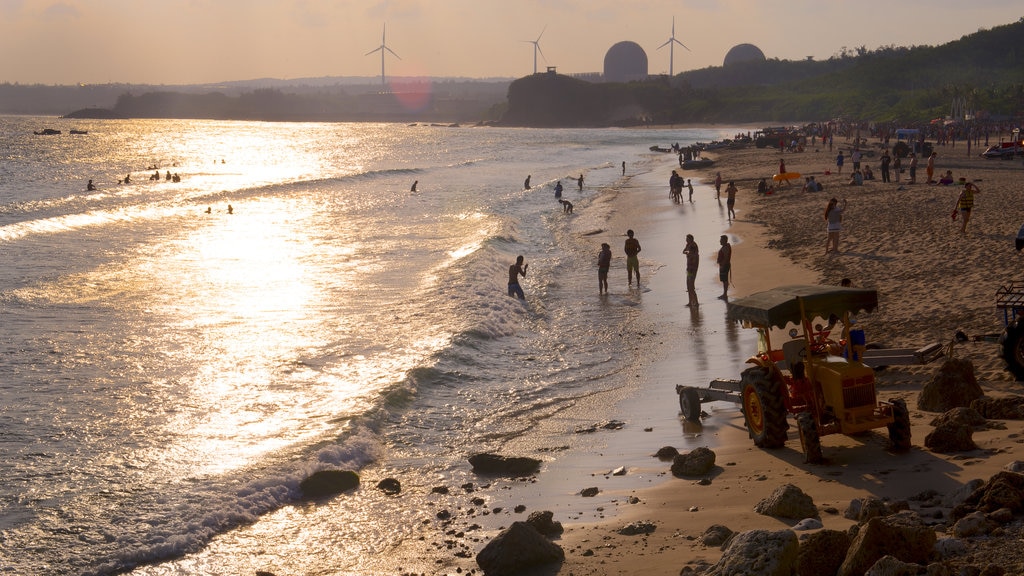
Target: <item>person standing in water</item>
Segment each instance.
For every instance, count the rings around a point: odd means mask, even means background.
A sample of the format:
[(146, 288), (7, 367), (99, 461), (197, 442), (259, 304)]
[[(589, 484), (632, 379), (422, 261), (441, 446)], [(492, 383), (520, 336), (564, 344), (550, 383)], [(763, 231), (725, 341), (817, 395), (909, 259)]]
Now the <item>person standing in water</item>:
[(640, 284), (640, 278), (638, 254), (641, 250), (640, 242), (634, 236), (634, 231), (631, 229), (627, 231), (627, 239), (624, 245), (624, 250), (627, 256), (626, 263), (629, 284), (632, 285), (632, 279), (635, 271), (638, 288)]
[(624, 160), (622, 163), (622, 174), (624, 177), (626, 170), (626, 163)]
[(692, 234), (686, 234), (686, 243), (683, 252), (686, 257), (686, 281), (688, 297), (689, 301), (686, 307), (695, 307), (699, 305), (697, 298), (695, 287), (695, 281), (699, 265), (699, 249)]
[(579, 191), (583, 191), (584, 181), (584, 177), (582, 173), (581, 173), (579, 177), (577, 182)]
[(608, 281), (607, 281), (612, 255), (610, 245), (606, 243), (601, 243), (601, 250), (598, 257), (598, 268), (599, 290), (599, 294), (608, 294)]
[(525, 278), (527, 272), (528, 264), (524, 264), (524, 256), (518, 255), (515, 264), (509, 266), (508, 296), (515, 296), (521, 300), (525, 300), (525, 296), (517, 278), (521, 275)]
[(417, 191), (418, 181), (419, 180), (417, 180), (413, 182), (413, 183), (410, 190), (411, 192), (415, 192)]
[(529, 190), (531, 187), (530, 183), (531, 179), (531, 175), (528, 175), (525, 180), (524, 183), (524, 190)]
[(721, 235), (720, 240), (721, 247), (717, 256), (717, 262), (719, 266), (719, 277), (723, 287), (723, 293), (719, 298), (723, 300), (727, 300), (731, 269), (731, 252), (732, 248), (727, 235)]
[(727, 216), (730, 221), (736, 218), (735, 209), (734, 211), (737, 189), (733, 181), (729, 181), (726, 191), (727, 199)]
[(556, 184), (555, 188), (554, 189), (554, 195), (556, 199), (560, 199), (562, 197), (563, 187), (561, 181), (559, 180)]

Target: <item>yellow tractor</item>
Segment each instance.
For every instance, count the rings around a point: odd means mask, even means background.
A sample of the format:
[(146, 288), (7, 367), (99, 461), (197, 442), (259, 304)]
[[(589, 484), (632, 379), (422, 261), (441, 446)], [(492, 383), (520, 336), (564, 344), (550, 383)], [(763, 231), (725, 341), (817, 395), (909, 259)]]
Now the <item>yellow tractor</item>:
[(887, 426), (893, 450), (908, 450), (911, 444), (909, 412), (904, 400), (878, 401), (876, 390), (874, 370), (864, 362), (865, 346), (863, 331), (852, 328), (851, 315), (876, 310), (877, 291), (845, 287), (797, 285), (776, 288), (731, 301), (728, 305), (728, 318), (758, 331), (758, 351), (746, 362), (751, 365), (743, 371), (740, 380), (713, 380), (707, 389), (677, 385), (683, 417), (699, 422), (701, 402), (721, 400), (740, 402), (748, 431), (755, 444), (763, 448), (781, 448), (787, 440), (788, 415), (794, 415), (806, 461), (814, 463), (822, 461), (821, 437), (829, 434), (854, 434)]

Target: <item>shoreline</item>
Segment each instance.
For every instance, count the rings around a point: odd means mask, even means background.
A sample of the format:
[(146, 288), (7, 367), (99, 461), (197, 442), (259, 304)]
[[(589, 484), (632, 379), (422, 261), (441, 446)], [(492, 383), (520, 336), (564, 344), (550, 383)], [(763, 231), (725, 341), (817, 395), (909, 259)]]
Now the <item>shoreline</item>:
[[(675, 393), (643, 398), (650, 390), (644, 385), (618, 406), (623, 421), (632, 422), (647, 416), (639, 406), (652, 401), (672, 416), (683, 433), (675, 444), (681, 452), (709, 443), (719, 459), (707, 487), (692, 479), (673, 478), (668, 472), (669, 462), (654, 460), (642, 473), (656, 476), (649, 488), (621, 490), (609, 518), (569, 522), (558, 544), (566, 550), (566, 561), (553, 574), (678, 574), (682, 568), (699, 572), (720, 559), (722, 550), (701, 544), (700, 535), (713, 523), (736, 530), (789, 528), (794, 523), (754, 513), (754, 505), (782, 483), (794, 483), (811, 496), (820, 511), (825, 529), (846, 530), (856, 523), (841, 515), (852, 499), (868, 496), (902, 501), (929, 488), (947, 494), (973, 479), (986, 480), (1021, 455), (1015, 438), (1024, 434), (1024, 422), (1005, 420), (1005, 429), (974, 433), (979, 449), (966, 453), (936, 454), (922, 447), (934, 415), (916, 410), (916, 394), (941, 363), (891, 368), (877, 372), (880, 399), (905, 398), (911, 409), (913, 446), (909, 455), (888, 452), (884, 430), (859, 439), (833, 434), (822, 439), (828, 464), (806, 465), (792, 429), (785, 449), (774, 451), (757, 449), (748, 438), (739, 406), (704, 405), (710, 415), (700, 427), (681, 422), (676, 408), (665, 409)], [(733, 294), (739, 296), (778, 285), (797, 283), (837, 283), (842, 276), (854, 277), (855, 284), (879, 289), (881, 309), (862, 318), (867, 333), (895, 347), (951, 336), (950, 326), (973, 326), (972, 332), (993, 328), (995, 287), (1018, 276), (1021, 261), (1012, 251), (1012, 236), (1020, 222), (1006, 223), (998, 233), (967, 233), (983, 245), (972, 249), (968, 273), (947, 276), (941, 260), (930, 257), (929, 247), (905, 241), (922, 228), (934, 235), (950, 237), (945, 206), (952, 206), (952, 190), (926, 184), (904, 185), (873, 183), (858, 188), (845, 186), (838, 174), (824, 175), (825, 193), (803, 193), (797, 186), (770, 196), (757, 197), (753, 184), (741, 187), (737, 202), (738, 219), (725, 232), (735, 237)], [(1013, 203), (1016, 180), (1024, 170), (991, 160), (953, 157), (938, 165), (944, 170), (981, 173), (979, 185), (991, 192), (980, 196), (974, 222), (979, 228), (991, 228)], [(753, 182), (771, 174), (780, 154), (776, 151), (751, 149), (715, 154), (716, 164), (699, 174), (705, 185), (720, 170), (725, 178)], [(957, 355), (974, 361), (979, 383), (988, 395), (1019, 394), (1019, 386), (1002, 367), (993, 344), (973, 343), (962, 346)], [(684, 314), (681, 263), (665, 258), (655, 280), (677, 291), (656, 289), (644, 303), (646, 317), (667, 319)], [(832, 194), (850, 195), (850, 216), (839, 255), (823, 255), (824, 229), (819, 212)], [(949, 292), (961, 294), (989, 275), (986, 289), (972, 290), (966, 324), (941, 319), (933, 299), (915, 296), (950, 280)], [(648, 380), (686, 371), (686, 358), (670, 357), (663, 351), (637, 366)], [(645, 251), (682, 233), (664, 222), (660, 233), (646, 232)], [(650, 522), (657, 528), (648, 535), (623, 536), (617, 530), (633, 522)], [(795, 158), (828, 167), (823, 153), (786, 154), (787, 165)], [(891, 234), (891, 258), (879, 247), (864, 247), (873, 236)], [(699, 275), (710, 275), (715, 263), (704, 253)], [(950, 252), (965, 240), (956, 235), (943, 246)], [(887, 198), (895, 193), (912, 197), (894, 206)], [(1004, 251), (986, 259), (986, 252), (996, 252), (1001, 241)], [(908, 218), (914, 221), (899, 227), (892, 223)], [(616, 444), (630, 444), (626, 437), (611, 441)], [(934, 206), (933, 214), (916, 206)], [(653, 449), (648, 442), (641, 449), (647, 454)], [(672, 423), (665, 417), (653, 427)], [(605, 461), (609, 470), (619, 461)], [(853, 214), (857, 206), (867, 213)], [(674, 250), (661, 248), (662, 256)]]

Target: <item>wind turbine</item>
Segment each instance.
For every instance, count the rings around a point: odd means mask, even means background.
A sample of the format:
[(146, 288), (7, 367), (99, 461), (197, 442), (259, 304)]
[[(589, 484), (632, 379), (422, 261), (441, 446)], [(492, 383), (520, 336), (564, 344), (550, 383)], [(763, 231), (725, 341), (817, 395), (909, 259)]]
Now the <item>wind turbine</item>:
[(660, 49), (668, 45), (670, 48), (670, 78), (674, 76), (674, 45), (678, 44), (688, 51), (691, 50), (675, 38), (674, 33), (674, 17), (673, 15), (672, 26), (672, 33), (669, 39), (657, 48)]
[(392, 50), (386, 46), (386, 24), (385, 22), (382, 34), (382, 44), (377, 48), (367, 53), (367, 56), (379, 51), (381, 54), (381, 75), (382, 85), (386, 88), (385, 65), (385, 52), (389, 52), (397, 58), (402, 59)]
[(533, 72), (535, 75), (537, 72), (537, 55), (539, 52), (543, 58), (543, 53), (539, 45), (539, 41), (543, 34), (546, 29), (546, 24), (541, 33), (538, 36), (536, 40), (531, 41), (527, 40), (522, 42), (530, 43), (534, 45)]

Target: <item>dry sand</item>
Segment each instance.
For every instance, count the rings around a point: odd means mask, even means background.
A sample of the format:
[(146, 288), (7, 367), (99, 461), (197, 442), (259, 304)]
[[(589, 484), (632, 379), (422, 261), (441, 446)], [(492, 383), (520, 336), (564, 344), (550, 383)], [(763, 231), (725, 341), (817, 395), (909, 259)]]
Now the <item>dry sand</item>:
[[(749, 148), (708, 154), (717, 164), (700, 175), (709, 183), (716, 171), (738, 183), (737, 220), (728, 232), (742, 241), (734, 252), (734, 295), (738, 296), (783, 284), (806, 283), (838, 284), (842, 277), (879, 292), (880, 310), (857, 318), (871, 342), (893, 347), (917, 347), (930, 342), (948, 343), (958, 327), (971, 335), (998, 332), (1003, 326), (994, 304), (997, 287), (1022, 277), (1023, 255), (1014, 251), (1013, 240), (1024, 219), (1021, 163), (968, 156), (962, 144), (954, 149), (938, 147), (937, 174), (950, 170), (979, 184), (972, 224), (964, 235), (950, 216), (959, 188), (924, 184), (923, 162), (915, 185), (882, 184), (878, 179), (860, 187), (846, 186), (849, 160), (842, 176), (824, 173), (834, 169), (835, 152), (825, 150), (785, 155), (788, 170), (814, 176), (825, 185), (825, 192), (804, 193), (798, 184), (769, 196), (757, 197), (755, 182), (776, 172), (780, 155), (778, 150)], [(877, 372), (881, 398), (904, 397), (911, 410), (913, 448), (908, 454), (889, 453), (885, 431), (854, 437), (833, 435), (822, 438), (826, 464), (805, 465), (793, 427), (786, 447), (777, 451), (755, 448), (747, 435), (738, 407), (715, 408), (702, 427), (683, 426), (690, 448), (707, 438), (717, 455), (717, 466), (707, 485), (666, 475), (669, 462), (651, 464), (663, 477), (650, 488), (623, 492), (606, 518), (583, 521), (560, 519), (567, 527), (558, 543), (567, 551), (562, 566), (539, 574), (678, 574), (686, 565), (697, 569), (720, 558), (720, 549), (701, 545), (698, 537), (711, 525), (719, 524), (735, 530), (787, 528), (793, 523), (755, 513), (754, 505), (784, 483), (796, 484), (815, 500), (826, 528), (845, 529), (853, 523), (841, 515), (852, 499), (871, 496), (902, 501), (930, 488), (947, 493), (974, 478), (987, 479), (1010, 462), (1023, 458), (1024, 422), (1007, 421), (1004, 428), (974, 433), (979, 450), (955, 454), (935, 454), (922, 447), (934, 414), (916, 410), (917, 393), (940, 364), (889, 368)], [(970, 342), (955, 347), (956, 356), (972, 359), (981, 388), (991, 395), (1018, 394), (1022, 389), (1003, 368), (994, 343)], [(823, 209), (831, 196), (848, 200), (839, 254), (825, 255)], [(653, 375), (687, 371), (687, 360), (661, 351), (637, 369)], [(646, 298), (643, 305), (654, 313), (684, 313), (685, 293), (678, 289), (674, 295)], [(978, 541), (978, 548), (995, 547), (962, 559), (984, 565), (1008, 545)], [(653, 522), (657, 530), (645, 536), (622, 536), (616, 530), (634, 521)], [(654, 251), (666, 228), (663, 222), (659, 234), (646, 234), (645, 255)], [(877, 153), (865, 160), (880, 178)], [(678, 282), (680, 271), (659, 270)], [(1014, 563), (1006, 569), (1024, 570)], [(638, 503), (625, 503), (631, 495)]]

